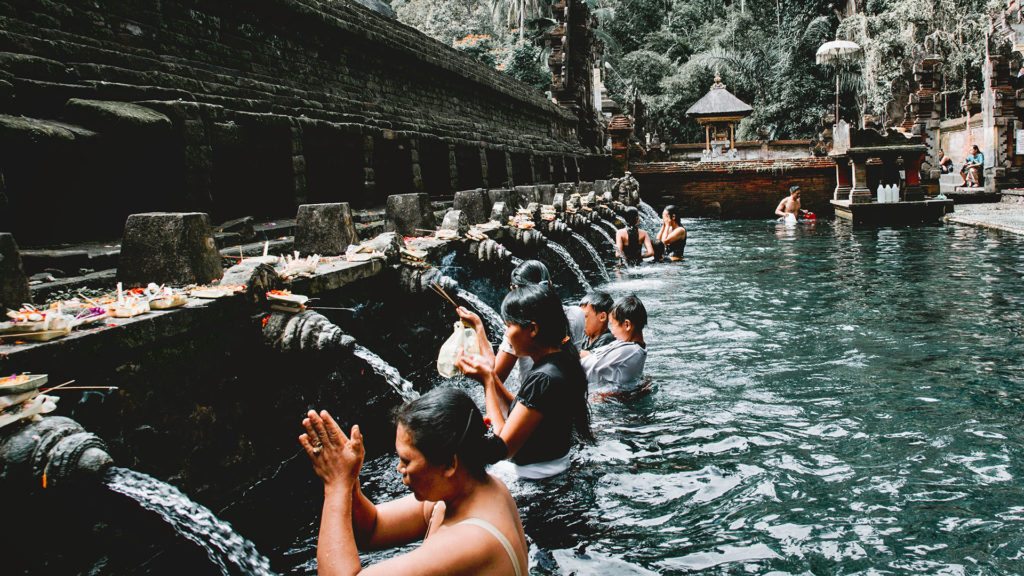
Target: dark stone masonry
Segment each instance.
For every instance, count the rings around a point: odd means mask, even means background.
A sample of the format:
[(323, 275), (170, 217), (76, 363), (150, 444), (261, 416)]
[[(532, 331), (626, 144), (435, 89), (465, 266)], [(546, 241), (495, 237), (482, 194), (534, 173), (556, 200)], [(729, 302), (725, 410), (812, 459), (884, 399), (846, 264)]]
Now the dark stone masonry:
[(299, 204), (348, 202), (354, 208), (383, 205), (390, 194), (425, 193), (433, 198), (450, 197), (455, 190), (531, 184), (600, 177), (607, 169), (607, 158), (580, 144), (577, 116), (528, 87), (408, 27), (347, 0), (188, 1), (134, 2), (123, 0), (53, 2), (14, 0), (0, 4), (0, 173), (5, 184), (0, 210), (0, 229), (11, 231), (21, 243), (120, 236), (127, 215), (146, 211), (207, 212), (216, 223), (240, 216), (291, 215)]

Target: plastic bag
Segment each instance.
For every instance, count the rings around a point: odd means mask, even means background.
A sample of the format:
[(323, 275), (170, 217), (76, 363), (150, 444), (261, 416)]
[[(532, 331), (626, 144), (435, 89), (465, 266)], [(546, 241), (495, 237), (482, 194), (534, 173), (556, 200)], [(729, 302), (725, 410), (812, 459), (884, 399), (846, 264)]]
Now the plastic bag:
[(443, 376), (450, 378), (462, 373), (455, 364), (456, 356), (461, 348), (465, 354), (480, 354), (475, 330), (464, 325), (460, 320), (455, 323), (453, 333), (440, 348), (437, 363), (438, 372)]

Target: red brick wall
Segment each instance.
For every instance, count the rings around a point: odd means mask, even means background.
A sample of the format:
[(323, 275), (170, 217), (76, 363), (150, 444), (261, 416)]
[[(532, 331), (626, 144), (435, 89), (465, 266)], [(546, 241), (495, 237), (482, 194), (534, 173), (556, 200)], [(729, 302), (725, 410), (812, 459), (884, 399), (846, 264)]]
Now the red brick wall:
[(787, 195), (790, 186), (799, 185), (802, 190), (802, 206), (820, 216), (833, 216), (833, 210), (830, 204), (836, 184), (834, 163), (829, 157), (785, 160), (706, 163), (680, 163), (630, 164), (631, 171), (640, 184), (642, 198), (659, 210), (667, 204), (676, 204), (687, 217), (719, 217), (727, 219), (766, 219), (774, 217), (774, 211), (780, 200)]

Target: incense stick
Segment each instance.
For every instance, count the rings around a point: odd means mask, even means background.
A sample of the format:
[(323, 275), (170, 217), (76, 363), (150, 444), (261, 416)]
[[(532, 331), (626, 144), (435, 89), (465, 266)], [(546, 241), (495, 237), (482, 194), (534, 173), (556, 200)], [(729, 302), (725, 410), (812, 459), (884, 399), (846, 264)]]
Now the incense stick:
[[(65, 390), (115, 390), (120, 388), (115, 386), (65, 386), (60, 389)], [(46, 393), (52, 391), (58, 387), (51, 388), (39, 389), (39, 393)]]
[(450, 302), (454, 307), (458, 308), (459, 306), (442, 288), (435, 283), (431, 282), (431, 287), (438, 293)]
[(65, 387), (66, 386), (75, 382), (75, 380), (73, 379), (62, 384), (48, 388), (39, 390), (40, 393), (49, 391)]
[(0, 334), (0, 339), (17, 338), (17, 337), (33, 335), (39, 335), (55, 333), (65, 333), (65, 330), (46, 330), (44, 331), (34, 331), (15, 333), (10, 333)]

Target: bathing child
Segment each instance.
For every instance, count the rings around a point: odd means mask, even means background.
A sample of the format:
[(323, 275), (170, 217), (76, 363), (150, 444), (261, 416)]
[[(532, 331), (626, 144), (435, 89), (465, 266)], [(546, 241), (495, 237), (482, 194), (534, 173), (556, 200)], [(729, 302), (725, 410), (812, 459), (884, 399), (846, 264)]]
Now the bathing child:
[(580, 351), (581, 358), (588, 355), (591, 350), (614, 342), (615, 338), (608, 329), (608, 316), (614, 304), (612, 297), (606, 292), (600, 291), (592, 291), (581, 300), (579, 307), (583, 310), (585, 319), (584, 328), (585, 340)]
[(580, 363), (579, 353), (569, 340), (567, 320), (557, 294), (547, 285), (520, 286), (508, 294), (502, 304), (501, 312), (507, 326), (506, 336), (516, 356), (529, 356), (533, 362), (531, 370), (521, 376), (521, 386), (514, 396), (504, 385), (492, 364), (482, 357), (458, 354), (456, 362), (464, 374), (483, 383), (485, 391), (486, 413), (496, 433), (507, 444), (507, 456), (512, 462), (519, 478), (540, 479), (564, 472), (570, 465), (570, 450), (577, 440), (592, 442), (586, 378)]
[(643, 374), (647, 353), (642, 329), (647, 325), (647, 314), (644, 305), (635, 295), (629, 295), (617, 301), (610, 314), (608, 327), (617, 340), (613, 343), (595, 350), (589, 355), (581, 359), (591, 392), (600, 395), (611, 395), (635, 391), (643, 382)]
[[(485, 471), (485, 466), (503, 456), (504, 445), (488, 433), (481, 415), (474, 403), (464, 392), (453, 389), (437, 389), (395, 409), (396, 448), (400, 461), (398, 468), (412, 495), (376, 506), (361, 491), (358, 478), (364, 455), (362, 437), (356, 425), (347, 437), (327, 412), (310, 411), (302, 423), (307, 432), (298, 437), (323, 483), (325, 496), (317, 547), (318, 575), (323, 576), (362, 574), (402, 575), (493, 574), (520, 576), (527, 573), (527, 548), (518, 509), (505, 484)], [(362, 570), (358, 549), (378, 549), (406, 545), (423, 538), (423, 542), (414, 550)]]

